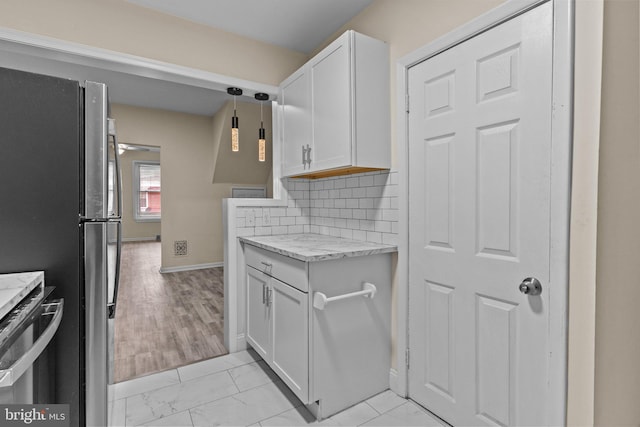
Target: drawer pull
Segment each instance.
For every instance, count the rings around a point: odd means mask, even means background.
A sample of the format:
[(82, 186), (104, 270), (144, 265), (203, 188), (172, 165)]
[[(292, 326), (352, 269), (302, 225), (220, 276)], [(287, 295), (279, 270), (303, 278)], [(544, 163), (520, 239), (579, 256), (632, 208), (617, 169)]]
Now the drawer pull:
[(324, 310), (325, 306), (329, 303), (336, 301), (350, 298), (360, 296), (374, 298), (377, 291), (376, 286), (370, 283), (366, 282), (362, 284), (362, 291), (355, 292), (331, 297), (327, 297), (324, 293), (320, 292), (314, 292), (313, 304), (314, 308), (320, 310)]
[(261, 264), (268, 268), (272, 268), (272, 263), (264, 262), (266, 261), (261, 261)]
[(262, 303), (265, 304), (266, 304), (266, 284), (263, 283), (262, 288), (263, 286), (262, 299)]

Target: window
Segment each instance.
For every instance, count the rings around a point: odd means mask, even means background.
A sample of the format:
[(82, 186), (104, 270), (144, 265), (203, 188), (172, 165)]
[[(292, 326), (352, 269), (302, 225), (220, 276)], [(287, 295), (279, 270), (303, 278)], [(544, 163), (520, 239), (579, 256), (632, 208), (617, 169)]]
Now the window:
[(143, 161), (133, 161), (133, 176), (134, 212), (135, 220), (140, 222), (145, 221), (159, 221), (161, 217), (161, 179), (160, 164), (157, 162)]

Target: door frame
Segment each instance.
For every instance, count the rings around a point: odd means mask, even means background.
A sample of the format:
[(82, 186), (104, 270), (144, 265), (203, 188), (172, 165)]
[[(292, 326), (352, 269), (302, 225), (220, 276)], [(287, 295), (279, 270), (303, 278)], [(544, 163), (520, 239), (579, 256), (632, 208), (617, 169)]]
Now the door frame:
[(549, 410), (549, 421), (553, 426), (566, 424), (567, 380), (568, 294), (569, 284), (569, 244), (573, 110), (573, 90), (574, 0), (510, 0), (479, 17), (399, 59), (396, 66), (397, 128), (399, 175), (399, 206), (400, 210), (398, 255), (396, 372), (392, 372), (390, 384), (393, 391), (402, 396), (408, 397), (409, 325), (409, 154), (408, 127), (408, 73), (410, 68), (508, 20), (548, 1), (553, 2), (553, 47), (552, 98), (554, 107), (552, 119), (551, 176), (550, 284), (549, 370), (550, 382), (546, 397)]

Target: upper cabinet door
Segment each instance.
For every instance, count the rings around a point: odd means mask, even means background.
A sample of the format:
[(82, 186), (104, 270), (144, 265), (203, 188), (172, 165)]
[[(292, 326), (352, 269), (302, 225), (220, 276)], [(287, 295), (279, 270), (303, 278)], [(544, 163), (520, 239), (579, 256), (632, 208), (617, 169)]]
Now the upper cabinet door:
[(353, 33), (346, 33), (312, 59), (310, 66), (311, 92), (311, 108), (313, 147), (309, 157), (310, 161), (309, 170), (321, 170), (332, 169), (351, 165), (352, 121), (352, 95), (349, 36)]
[(280, 97), (282, 108), (283, 176), (289, 176), (304, 173), (307, 166), (307, 147), (311, 148), (312, 144), (311, 126), (310, 105), (309, 74), (304, 66), (282, 83)]
[(313, 58), (281, 84), (283, 159), (282, 176), (316, 178), (390, 168), (389, 57), (388, 44), (352, 31), (347, 31)]

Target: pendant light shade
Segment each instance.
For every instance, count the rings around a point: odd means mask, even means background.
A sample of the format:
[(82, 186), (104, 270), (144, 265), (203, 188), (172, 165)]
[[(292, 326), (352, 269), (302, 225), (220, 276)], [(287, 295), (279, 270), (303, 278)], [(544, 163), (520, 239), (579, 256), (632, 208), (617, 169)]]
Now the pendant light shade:
[(239, 152), (239, 121), (236, 112), (236, 96), (241, 96), (243, 92), (240, 88), (231, 87), (227, 89), (227, 93), (233, 96), (234, 102), (234, 113), (232, 118), (231, 141), (231, 147), (233, 152)]
[(256, 93), (255, 98), (260, 101), (261, 125), (259, 130), (258, 147), (258, 159), (261, 163), (266, 161), (266, 148), (265, 131), (263, 123), (263, 112), (262, 110), (263, 106), (263, 102), (269, 99), (268, 94), (262, 93)]

